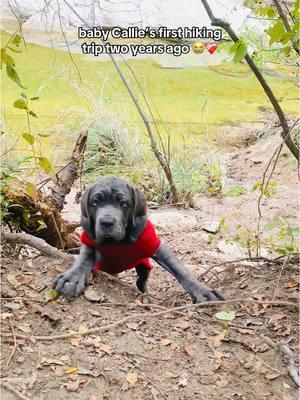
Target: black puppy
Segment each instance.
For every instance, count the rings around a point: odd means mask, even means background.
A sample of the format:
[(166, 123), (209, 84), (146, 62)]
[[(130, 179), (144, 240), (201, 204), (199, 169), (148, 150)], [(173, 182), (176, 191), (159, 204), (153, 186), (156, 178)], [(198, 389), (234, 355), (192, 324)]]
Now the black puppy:
[(87, 188), (81, 200), (81, 224), (84, 231), (81, 237), (82, 244), (80, 249), (80, 253), (72, 267), (64, 273), (55, 278), (54, 287), (58, 294), (67, 297), (76, 296), (83, 292), (87, 284), (89, 272), (93, 269), (99, 269), (111, 273), (117, 273), (134, 267), (138, 273), (137, 286), (140, 291), (144, 292), (151, 268), (149, 258), (153, 259), (176, 278), (190, 296), (194, 303), (208, 301), (224, 300), (222, 296), (216, 291), (205, 287), (193, 277), (180, 261), (160, 242), (151, 223), (146, 216), (146, 202), (144, 196), (139, 190), (122, 179), (117, 177), (106, 177)]

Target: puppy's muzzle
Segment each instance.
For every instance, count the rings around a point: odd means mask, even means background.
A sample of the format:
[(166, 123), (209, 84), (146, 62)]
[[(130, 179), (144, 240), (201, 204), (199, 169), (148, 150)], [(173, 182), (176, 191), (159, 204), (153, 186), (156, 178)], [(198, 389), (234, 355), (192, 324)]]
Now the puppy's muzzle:
[(110, 216), (108, 216), (101, 218), (99, 221), (99, 223), (102, 229), (107, 229), (111, 228), (115, 225), (116, 221), (115, 218), (114, 218)]

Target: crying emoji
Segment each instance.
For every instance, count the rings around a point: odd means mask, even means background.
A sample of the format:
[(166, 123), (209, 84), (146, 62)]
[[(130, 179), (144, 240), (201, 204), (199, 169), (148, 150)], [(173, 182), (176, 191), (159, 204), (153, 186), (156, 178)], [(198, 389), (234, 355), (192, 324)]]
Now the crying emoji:
[(192, 48), (194, 53), (197, 54), (202, 54), (204, 52), (205, 48), (205, 47), (204, 43), (198, 42), (197, 42), (193, 44)]

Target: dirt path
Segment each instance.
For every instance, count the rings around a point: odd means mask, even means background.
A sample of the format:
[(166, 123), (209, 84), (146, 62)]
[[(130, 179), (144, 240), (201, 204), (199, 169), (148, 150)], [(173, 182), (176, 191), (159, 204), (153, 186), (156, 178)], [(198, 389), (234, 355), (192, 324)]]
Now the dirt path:
[[(15, 352), (11, 335), (2, 339), (1, 367), (3, 380), (28, 398), (36, 400), (119, 400), (143, 399), (148, 400), (216, 399), (249, 400), (256, 399), (297, 400), (297, 388), (289, 375), (281, 354), (265, 343), (262, 334), (276, 341), (287, 341), (292, 350), (298, 353), (298, 315), (295, 308), (280, 306), (269, 306), (252, 302), (201, 308), (197, 311), (185, 311), (182, 315), (170, 314), (155, 318), (138, 317), (99, 334), (83, 335), (87, 328), (103, 326), (129, 316), (157, 311), (157, 307), (171, 307), (189, 304), (189, 300), (171, 276), (156, 265), (150, 278), (148, 298), (142, 298), (134, 288), (135, 274), (131, 271), (121, 274), (122, 285), (101, 275), (95, 276), (86, 295), (68, 303), (63, 300), (46, 301), (54, 276), (68, 267), (55, 260), (49, 259), (23, 249), (19, 255), (13, 250), (5, 249), (2, 265), (2, 332), (24, 335), (29, 339), (17, 338)], [(239, 184), (247, 187), (247, 193), (237, 197), (225, 196), (222, 200), (200, 197), (197, 210), (180, 210), (165, 208), (150, 211), (150, 216), (157, 228), (159, 235), (201, 280), (216, 288), (228, 299), (272, 300), (296, 302), (298, 298), (299, 276), (296, 264), (292, 262), (275, 264), (241, 262), (222, 266), (201, 277), (202, 273), (215, 263), (234, 259), (248, 252), (241, 246), (229, 246), (228, 239), (232, 239), (241, 223), (251, 230), (256, 226), (256, 204), (258, 193), (249, 189), (263, 170), (265, 162), (253, 159), (254, 151), (228, 156), (227, 171), (227, 188)], [(264, 222), (280, 214), (297, 215), (295, 179), (296, 171), (289, 159), (283, 154), (279, 161), (279, 169), (275, 176), (279, 184), (277, 193), (262, 204)], [(78, 331), (82, 334), (71, 338), (49, 341), (35, 341), (31, 336), (59, 334)], [(227, 227), (214, 234), (205, 232), (204, 228), (225, 218)], [(235, 313), (231, 322), (218, 319), (215, 314), (221, 310)], [(2, 400), (18, 399), (10, 390), (2, 388)], [(142, 306), (145, 301), (151, 302), (152, 308)], [(80, 216), (73, 204), (72, 215)]]

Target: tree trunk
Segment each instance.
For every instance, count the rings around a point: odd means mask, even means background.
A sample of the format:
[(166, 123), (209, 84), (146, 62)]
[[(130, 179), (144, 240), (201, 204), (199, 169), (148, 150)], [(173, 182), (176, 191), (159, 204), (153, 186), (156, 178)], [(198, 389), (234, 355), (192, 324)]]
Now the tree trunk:
[(64, 205), (65, 198), (70, 191), (74, 183), (78, 176), (78, 171), (80, 167), (83, 157), (85, 151), (88, 134), (88, 130), (84, 130), (86, 131), (81, 132), (78, 138), (73, 151), (72, 156), (70, 160), (66, 166), (61, 172), (57, 174), (57, 183), (51, 190), (51, 195), (47, 197), (54, 205), (56, 209), (60, 211), (63, 209)]

